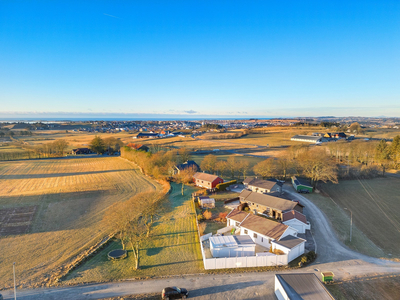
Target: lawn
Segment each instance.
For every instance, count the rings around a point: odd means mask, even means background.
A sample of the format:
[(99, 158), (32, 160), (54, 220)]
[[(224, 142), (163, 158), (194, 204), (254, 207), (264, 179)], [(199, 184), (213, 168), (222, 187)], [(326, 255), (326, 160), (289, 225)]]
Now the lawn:
[(139, 192), (150, 190), (161, 189), (160, 185), (144, 176), (136, 169), (132, 163), (117, 157), (93, 157), (89, 158), (29, 160), (10, 162), (0, 162), (0, 208), (4, 211), (11, 208), (16, 209), (22, 209), (28, 207), (36, 207), (35, 214), (32, 221), (27, 220), (23, 224), (6, 221), (0, 224), (0, 229), (13, 225), (24, 225), (29, 227), (28, 234), (0, 236), (0, 247), (2, 251), (0, 262), (0, 287), (12, 288), (12, 263), (16, 262), (17, 286), (34, 286), (44, 282), (59, 267), (69, 262), (74, 257), (103, 238), (106, 233), (101, 225), (101, 221), (104, 211), (115, 202), (127, 200), (133, 195)]
[(112, 243), (102, 251), (75, 270), (67, 278), (66, 283), (94, 282), (115, 280), (127, 278), (141, 278), (170, 275), (187, 274), (197, 273), (203, 271), (202, 261), (196, 225), (194, 207), (191, 198), (191, 193), (197, 189), (186, 185), (185, 189), (184, 196), (181, 195), (181, 186), (173, 183), (171, 184), (172, 190), (167, 201), (164, 203), (165, 209), (155, 224), (152, 230), (151, 235), (142, 245), (140, 252), (140, 270), (133, 270), (134, 262), (133, 255), (129, 250), (127, 259), (116, 261), (109, 261), (106, 254), (113, 249), (121, 247), (117, 241)]
[(400, 240), (400, 216), (398, 213), (400, 210), (400, 198), (399, 189), (400, 179), (389, 177), (387, 178), (380, 178), (369, 180), (351, 180), (341, 181), (339, 185), (329, 184), (325, 184), (321, 186), (324, 194), (331, 197), (338, 205), (342, 210), (345, 206), (353, 212), (353, 223), (359, 229), (376, 245), (384, 251), (385, 255), (390, 258), (400, 258), (400, 252), (399, 244)]

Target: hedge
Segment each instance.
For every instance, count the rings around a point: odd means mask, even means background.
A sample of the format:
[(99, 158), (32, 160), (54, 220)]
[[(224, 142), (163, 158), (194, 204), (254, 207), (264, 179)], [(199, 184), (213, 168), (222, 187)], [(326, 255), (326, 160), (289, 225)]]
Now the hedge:
[(225, 191), (227, 187), (231, 185), (236, 183), (238, 181), (234, 180), (233, 180), (226, 182), (218, 184), (217, 183), (216, 189), (220, 191)]

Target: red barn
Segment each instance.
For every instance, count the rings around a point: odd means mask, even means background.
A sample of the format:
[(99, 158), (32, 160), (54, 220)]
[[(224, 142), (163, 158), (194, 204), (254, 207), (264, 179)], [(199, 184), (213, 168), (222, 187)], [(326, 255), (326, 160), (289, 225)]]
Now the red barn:
[(218, 183), (223, 183), (223, 179), (215, 175), (213, 175), (205, 173), (198, 172), (193, 175), (194, 179), (195, 185), (201, 187), (209, 189), (212, 189), (216, 187)]

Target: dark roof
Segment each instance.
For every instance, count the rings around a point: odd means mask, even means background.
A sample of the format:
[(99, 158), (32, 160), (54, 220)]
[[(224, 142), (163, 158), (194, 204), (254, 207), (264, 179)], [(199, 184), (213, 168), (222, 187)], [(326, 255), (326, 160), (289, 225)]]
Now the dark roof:
[(277, 274), (275, 275), (291, 300), (334, 300), (333, 296), (330, 294), (319, 280), (315, 274), (311, 273), (300, 273), (296, 274)]
[(196, 179), (204, 180), (205, 181), (212, 182), (219, 178), (218, 176), (205, 173), (204, 173), (199, 172), (195, 173), (193, 177)]
[(300, 178), (295, 177), (297, 176), (293, 176), (293, 179), (296, 185), (301, 185), (308, 186), (312, 188), (312, 186), (310, 182), (306, 179)]
[(277, 183), (276, 181), (266, 180), (256, 178), (252, 177), (247, 177), (243, 182), (244, 184), (248, 184), (250, 186), (254, 186), (260, 188), (271, 190)]
[(300, 139), (305, 140), (316, 141), (321, 140), (321, 137), (320, 136), (316, 136), (300, 135), (296, 135), (291, 138), (292, 139)]
[(141, 132), (136, 136), (159, 136), (159, 134), (157, 133), (145, 133)]
[(293, 201), (287, 200), (266, 194), (262, 194), (245, 190), (240, 193), (239, 197), (243, 197), (245, 202), (246, 201), (263, 205), (271, 208), (276, 209), (283, 211), (286, 211), (294, 209), (298, 203)]
[(275, 243), (289, 249), (291, 249), (302, 243), (303, 243), (307, 240), (301, 238), (290, 235), (288, 235), (278, 241), (273, 241), (273, 243)]
[(200, 168), (196, 162), (191, 160), (189, 161), (185, 161), (187, 162), (177, 165), (176, 164), (176, 168), (180, 170), (183, 170), (187, 168), (192, 167), (192, 166), (196, 168), (196, 170), (199, 170)]
[(291, 210), (291, 211), (286, 212), (282, 214), (282, 220), (283, 222), (288, 221), (292, 219), (296, 219), (306, 224), (307, 224), (307, 220), (305, 215), (295, 210)]
[(229, 218), (235, 221), (240, 222), (242, 222), (247, 216), (249, 214), (243, 211), (240, 211), (236, 208), (235, 207), (227, 216), (227, 218)]
[(241, 222), (240, 227), (242, 227), (253, 231), (271, 238), (279, 240), (282, 235), (287, 229), (289, 226), (267, 219), (263, 217), (257, 216), (249, 213), (247, 217)]

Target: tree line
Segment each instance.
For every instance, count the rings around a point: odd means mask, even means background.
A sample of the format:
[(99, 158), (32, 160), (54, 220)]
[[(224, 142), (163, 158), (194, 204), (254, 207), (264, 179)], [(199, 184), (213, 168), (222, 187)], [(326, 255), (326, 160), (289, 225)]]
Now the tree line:
[(111, 155), (117, 152), (120, 152), (121, 147), (123, 147), (123, 143), (119, 138), (111, 137), (103, 139), (99, 136), (96, 135), (91, 141), (89, 145), (90, 150), (100, 155), (106, 153), (110, 154)]

